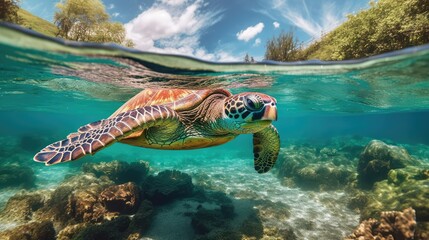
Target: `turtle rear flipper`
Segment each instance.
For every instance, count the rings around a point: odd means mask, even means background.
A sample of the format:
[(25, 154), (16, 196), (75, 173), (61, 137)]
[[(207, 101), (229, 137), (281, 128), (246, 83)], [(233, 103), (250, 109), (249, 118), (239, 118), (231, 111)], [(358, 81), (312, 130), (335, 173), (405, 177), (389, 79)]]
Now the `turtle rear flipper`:
[(255, 170), (259, 173), (265, 173), (269, 171), (274, 165), (278, 157), (279, 152), (280, 148), (280, 138), (278, 133), (276, 129), (272, 124), (262, 130), (253, 134), (253, 139), (254, 161), (254, 166)]
[(172, 123), (179, 125), (180, 123), (178, 115), (175, 111), (168, 107), (164, 106), (147, 106), (122, 113), (112, 118), (105, 119), (85, 125), (79, 129), (79, 133), (71, 133), (68, 138), (54, 143), (47, 146), (34, 156), (34, 160), (38, 162), (43, 162), (47, 165), (76, 160), (88, 154), (92, 154), (128, 136), (134, 132), (154, 126)]

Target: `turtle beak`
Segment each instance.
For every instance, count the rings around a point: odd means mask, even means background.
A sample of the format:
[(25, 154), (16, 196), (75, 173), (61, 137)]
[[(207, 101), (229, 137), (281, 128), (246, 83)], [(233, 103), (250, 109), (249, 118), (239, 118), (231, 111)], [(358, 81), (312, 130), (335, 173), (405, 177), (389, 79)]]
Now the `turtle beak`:
[(261, 120), (267, 120), (276, 121), (277, 119), (277, 107), (272, 105), (269, 105), (265, 106), (265, 109), (262, 117)]

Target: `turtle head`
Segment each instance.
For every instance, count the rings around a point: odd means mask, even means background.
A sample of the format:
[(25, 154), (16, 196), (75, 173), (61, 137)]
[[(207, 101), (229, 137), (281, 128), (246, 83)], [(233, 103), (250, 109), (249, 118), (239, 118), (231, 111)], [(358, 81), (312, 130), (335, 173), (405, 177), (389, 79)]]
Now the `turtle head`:
[(224, 105), (224, 118), (227, 122), (232, 123), (231, 127), (234, 132), (241, 133), (252, 133), (257, 132), (271, 124), (271, 122), (277, 120), (277, 114), (276, 99), (265, 94), (253, 92), (245, 92), (226, 98)]

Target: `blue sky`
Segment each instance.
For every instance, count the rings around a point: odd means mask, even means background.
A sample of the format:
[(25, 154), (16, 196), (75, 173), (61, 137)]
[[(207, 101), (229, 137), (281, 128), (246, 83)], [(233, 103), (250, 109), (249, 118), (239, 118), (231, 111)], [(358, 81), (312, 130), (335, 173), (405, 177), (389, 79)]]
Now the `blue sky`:
[[(267, 40), (277, 35), (282, 31), (294, 31), (300, 42), (306, 43), (319, 38), (322, 33), (328, 32), (343, 22), (348, 14), (352, 14), (369, 7), (369, 0), (102, 0), (113, 21), (118, 21), (124, 24), (127, 32), (127, 37), (134, 41), (138, 49), (155, 52), (181, 54), (212, 61), (237, 61), (242, 60), (247, 52), (257, 60), (262, 60), (264, 55)], [(40, 17), (52, 22), (58, 0), (21, 0), (21, 7)]]

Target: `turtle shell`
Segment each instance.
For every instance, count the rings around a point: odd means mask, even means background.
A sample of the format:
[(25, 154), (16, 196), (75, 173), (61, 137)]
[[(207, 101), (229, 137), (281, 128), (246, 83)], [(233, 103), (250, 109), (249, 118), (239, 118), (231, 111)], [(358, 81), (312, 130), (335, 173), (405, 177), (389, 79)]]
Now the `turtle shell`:
[(209, 96), (213, 94), (222, 94), (227, 97), (232, 95), (229, 91), (222, 89), (206, 89), (200, 90), (178, 89), (145, 89), (139, 93), (129, 100), (124, 104), (109, 117), (115, 116), (123, 112), (146, 106), (153, 105), (162, 105), (170, 107), (174, 110), (181, 111), (191, 109), (198, 105), (205, 99)]

